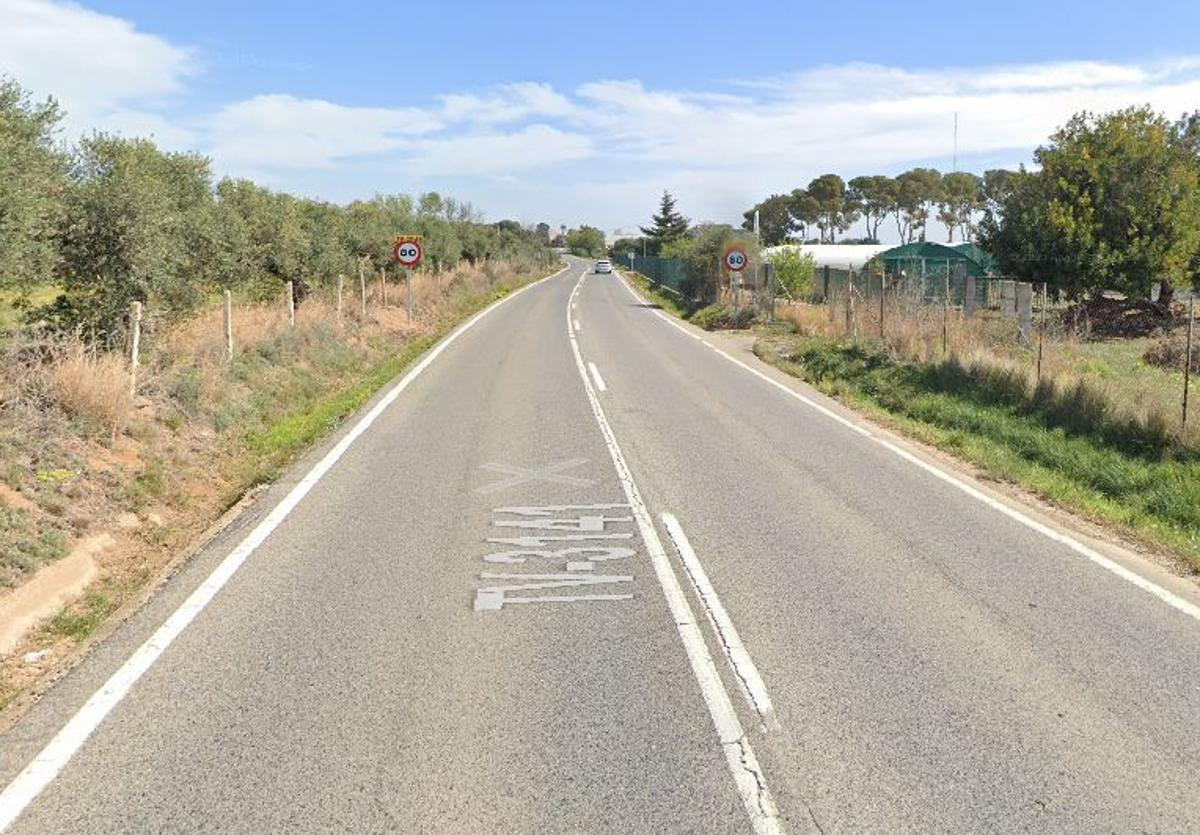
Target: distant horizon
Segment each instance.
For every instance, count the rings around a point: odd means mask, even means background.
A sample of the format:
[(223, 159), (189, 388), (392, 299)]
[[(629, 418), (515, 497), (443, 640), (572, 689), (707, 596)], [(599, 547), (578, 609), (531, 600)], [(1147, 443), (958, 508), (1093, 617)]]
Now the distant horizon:
[[(721, 7), (673, 4), (647, 9), (624, 1), (610, 5), (608, 20), (638, 20), (637, 26), (604, 29), (600, 50), (566, 35), (595, 27), (587, 10), (473, 6), (453, 21), (452, 49), (437, 37), (396, 39), (408, 30), (447, 33), (440, 11), (362, 2), (334, 20), (320, 10), (270, 3), (236, 7), (240, 25), (229, 28), (221, 1), (200, 17), (167, 4), (103, 1), (78, 4), (37, 0), (0, 0), (0, 69), (38, 97), (55, 96), (66, 110), (64, 140), (95, 130), (152, 138), (164, 149), (196, 151), (212, 158), (215, 175), (245, 177), (271, 188), (340, 203), (384, 193), (439, 191), (474, 203), (489, 219), (617, 229), (646, 224), (664, 187), (677, 196), (682, 214), (738, 226), (742, 212), (771, 193), (788, 192), (822, 173), (894, 175), (915, 166), (974, 171), (1031, 163), (1034, 149), (1076, 112), (1148, 104), (1173, 118), (1200, 104), (1200, 56), (1189, 34), (1200, 29), (1200, 7), (1179, 1), (1155, 16), (1085, 4), (1009, 3), (1002, 12), (928, 3), (921, 15), (872, 17), (868, 3), (851, 42), (815, 38), (797, 51), (794, 32), (836, 31), (839, 14), (767, 2), (756, 16), (738, 20), (739, 36), (755, 50), (698, 50)], [(934, 51), (906, 49), (931, 14), (954, 18), (957, 32)], [(1085, 8), (1091, 16), (1088, 42), (1079, 43), (1074, 16)], [(1043, 24), (1031, 31), (1020, 22), (1036, 11)]]

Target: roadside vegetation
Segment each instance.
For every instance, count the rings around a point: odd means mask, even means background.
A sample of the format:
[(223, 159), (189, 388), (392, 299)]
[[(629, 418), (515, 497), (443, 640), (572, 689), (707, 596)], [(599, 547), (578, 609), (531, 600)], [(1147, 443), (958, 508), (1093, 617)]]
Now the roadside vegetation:
[[(0, 78), (0, 330), (0, 603), (44, 566), (89, 547), (95, 578), (76, 601), (46, 620), (0, 658), (0, 708), (138, 595), (172, 558), (188, 549), (218, 516), (329, 432), (462, 318), (555, 267), (547, 223), (528, 229), (513, 221), (486, 223), (470, 205), (438, 194), (384, 195), (342, 206), (268, 190), (248, 180), (213, 180), (207, 158), (163, 151), (150, 141), (95, 134), (68, 148), (56, 138), (62, 115), (54, 101), (35, 102), (12, 80)], [(391, 241), (398, 232), (424, 235), (424, 261), (412, 275), (413, 317), (406, 315), (404, 278), (391, 265)], [(140, 366), (134, 379), (129, 358), (132, 303), (142, 305)], [(224, 292), (231, 294), (232, 348), (225, 339)]]

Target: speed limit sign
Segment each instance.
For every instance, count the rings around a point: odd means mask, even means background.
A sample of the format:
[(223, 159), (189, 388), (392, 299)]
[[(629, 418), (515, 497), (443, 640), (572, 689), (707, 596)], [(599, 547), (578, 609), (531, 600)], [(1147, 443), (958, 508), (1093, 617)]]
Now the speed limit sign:
[(733, 244), (726, 248), (724, 255), (724, 264), (727, 269), (733, 272), (739, 272), (745, 268), (748, 262), (748, 257), (745, 249), (740, 245)]
[(422, 236), (410, 235), (400, 235), (395, 238), (393, 249), (393, 259), (403, 267), (412, 268), (418, 266), (423, 256)]

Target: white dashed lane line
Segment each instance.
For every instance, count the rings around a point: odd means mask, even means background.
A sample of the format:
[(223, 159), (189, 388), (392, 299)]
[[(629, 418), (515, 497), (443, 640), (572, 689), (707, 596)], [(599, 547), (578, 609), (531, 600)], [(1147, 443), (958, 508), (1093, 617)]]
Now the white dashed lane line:
[(603, 392), (607, 390), (607, 387), (599, 371), (594, 362), (588, 362), (587, 364), (596, 386), (599, 391)]

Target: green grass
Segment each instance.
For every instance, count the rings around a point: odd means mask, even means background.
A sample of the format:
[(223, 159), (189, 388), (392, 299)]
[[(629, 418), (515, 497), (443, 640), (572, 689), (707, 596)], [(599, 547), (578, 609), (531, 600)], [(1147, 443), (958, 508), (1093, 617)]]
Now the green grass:
[(139, 589), (147, 577), (146, 572), (139, 572), (131, 576), (120, 578), (107, 577), (92, 585), (80, 600), (43, 622), (39, 630), (38, 638), (39, 644), (49, 644), (61, 638), (67, 638), (77, 641), (87, 638)]
[[(20, 299), (20, 294), (13, 291), (0, 292), (0, 334), (11, 333), (19, 329), (23, 322), (24, 310), (20, 307), (15, 306)], [(51, 284), (36, 286), (28, 293), (27, 300), (30, 306), (36, 307), (47, 304), (53, 301), (61, 291), (60, 287)]]
[(682, 319), (689, 319), (697, 308), (686, 300), (671, 294), (641, 274), (622, 270), (623, 274), (630, 278), (641, 294), (666, 311)]
[(1056, 504), (1113, 525), (1148, 544), (1165, 549), (1182, 558), (1192, 571), (1200, 571), (1200, 453), (1181, 446), (1163, 425), (1143, 424), (1113, 414), (1102, 399), (1085, 385), (1061, 389), (1046, 385), (1031, 391), (1019, 376), (997, 369), (966, 368), (955, 360), (925, 364), (896, 360), (880, 347), (834, 339), (785, 336), (761, 340), (755, 349), (759, 356), (822, 390), (919, 438), (976, 464), (990, 476), (1021, 485)]

